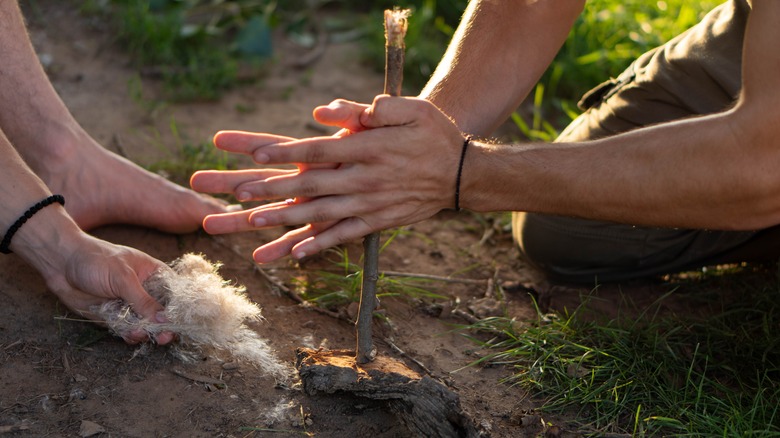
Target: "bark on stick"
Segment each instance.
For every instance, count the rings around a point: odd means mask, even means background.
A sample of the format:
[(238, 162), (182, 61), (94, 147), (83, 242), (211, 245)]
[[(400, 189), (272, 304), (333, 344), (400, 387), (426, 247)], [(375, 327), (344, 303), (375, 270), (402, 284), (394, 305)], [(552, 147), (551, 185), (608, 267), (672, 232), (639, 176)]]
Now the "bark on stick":
[[(376, 286), (378, 278), (378, 266), (379, 232), (365, 236), (363, 243), (364, 255), (363, 276), (360, 303), (356, 327), (357, 342), (356, 355), (357, 363), (364, 364), (373, 360), (376, 354), (376, 349), (373, 344), (372, 327), (372, 316), (377, 304), (376, 291)], [(404, 40), (407, 28), (407, 21), (410, 11), (397, 9), (384, 11), (386, 46), (386, 59), (384, 93), (393, 96), (401, 96), (405, 47)]]

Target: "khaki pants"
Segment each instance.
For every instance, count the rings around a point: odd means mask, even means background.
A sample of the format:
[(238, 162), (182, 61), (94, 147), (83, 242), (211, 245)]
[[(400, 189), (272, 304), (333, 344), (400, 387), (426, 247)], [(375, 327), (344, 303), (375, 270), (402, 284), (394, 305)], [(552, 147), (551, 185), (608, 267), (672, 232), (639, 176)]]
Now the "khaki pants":
[[(719, 7), (698, 25), (665, 45), (642, 56), (617, 79), (606, 82), (587, 94), (579, 104), (586, 111), (566, 128), (557, 141), (582, 141), (616, 134), (651, 124), (724, 110), (733, 104), (739, 92), (742, 36), (749, 7), (746, 2), (734, 0)], [(513, 213), (514, 236), (525, 258), (546, 273), (551, 280), (576, 283), (611, 282), (675, 272), (714, 263), (745, 261), (764, 257), (780, 245), (755, 245), (757, 239), (765, 238), (766, 232), (735, 232), (652, 228), (529, 213)], [(751, 246), (762, 247), (758, 253)]]

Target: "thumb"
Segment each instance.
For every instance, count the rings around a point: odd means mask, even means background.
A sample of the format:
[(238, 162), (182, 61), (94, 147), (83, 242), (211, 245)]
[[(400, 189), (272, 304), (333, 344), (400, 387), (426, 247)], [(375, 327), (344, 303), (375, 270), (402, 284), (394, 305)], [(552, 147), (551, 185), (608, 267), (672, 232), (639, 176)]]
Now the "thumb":
[(364, 129), (368, 129), (393, 126), (400, 126), (410, 124), (420, 119), (426, 115), (426, 110), (425, 105), (431, 105), (426, 101), (421, 99), (400, 97), (394, 97), (387, 95), (380, 95), (375, 97), (373, 104), (360, 114), (359, 122)]
[(316, 121), (325, 125), (334, 126), (354, 132), (364, 131), (366, 128), (360, 124), (360, 116), (369, 106), (364, 104), (360, 104), (342, 99), (338, 99), (325, 106), (319, 106), (313, 110), (313, 116)]
[[(133, 311), (145, 320), (154, 323), (165, 323), (169, 322), (164, 313), (164, 307), (145, 291), (137, 277), (134, 277), (135, 281), (128, 282), (126, 292), (124, 299), (130, 303)], [(158, 344), (163, 345), (170, 343), (176, 338), (172, 332), (166, 331), (155, 334), (155, 340)], [(137, 342), (139, 341), (138, 337), (142, 337), (146, 334), (134, 333), (129, 336), (130, 341)]]
[(162, 305), (145, 290), (139, 278), (133, 271), (124, 274), (122, 279), (121, 287), (117, 290), (121, 291), (119, 295), (123, 300), (129, 303), (134, 312), (140, 316), (144, 320), (154, 323), (163, 323), (168, 322), (163, 313), (164, 309)]

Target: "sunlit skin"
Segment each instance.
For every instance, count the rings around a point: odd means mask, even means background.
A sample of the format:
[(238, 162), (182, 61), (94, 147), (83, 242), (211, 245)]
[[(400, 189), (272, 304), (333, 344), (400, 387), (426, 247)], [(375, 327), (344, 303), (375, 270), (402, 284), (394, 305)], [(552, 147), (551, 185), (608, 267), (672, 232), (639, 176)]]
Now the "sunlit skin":
[[(263, 165), (342, 163), (336, 168), (280, 174), (267, 173), (251, 182), (227, 173), (207, 172), (194, 175), (191, 183), (197, 191), (249, 192), (253, 199), (277, 200), (305, 196), (312, 200), (291, 205), (277, 203), (235, 216), (216, 215), (206, 218), (207, 231), (223, 233), (268, 226), (329, 223), (316, 230), (284, 236), (255, 250), (255, 259), (263, 263), (285, 255), (303, 257), (378, 230), (417, 222), (453, 206), (454, 181), (464, 132), (487, 134), (538, 79), (509, 68), (487, 68), (499, 60), (516, 59), (530, 63), (524, 70), (543, 71), (538, 63), (549, 62), (557, 48), (555, 44), (534, 46), (535, 38), (561, 39), (583, 2), (498, 2), (476, 1), (471, 4), (445, 59), (423, 94), (424, 99), (379, 97), (370, 106), (342, 101), (315, 110), (315, 119), (336, 126), (360, 126), (369, 129), (341, 138), (290, 139), (269, 134), (227, 132), (216, 135), (215, 144), (222, 149), (247, 154)], [(499, 145), (474, 142), (468, 148), (462, 176), (460, 206), (476, 211), (526, 211), (564, 215), (649, 226), (741, 230), (761, 229), (780, 223), (780, 123), (780, 52), (771, 49), (780, 38), (780, 1), (753, 1), (743, 52), (743, 90), (736, 105), (721, 113), (656, 125), (603, 139), (574, 143)], [(515, 23), (524, 11), (535, 18), (516, 40), (493, 30), (520, 27)], [(476, 32), (485, 17), (493, 17), (491, 28)]]
[[(39, 272), (52, 292), (79, 317), (90, 318), (89, 307), (119, 298), (131, 303), (134, 310), (146, 319), (155, 321), (162, 307), (145, 292), (141, 284), (156, 269), (164, 268), (164, 264), (137, 250), (108, 243), (88, 235), (84, 231), (106, 224), (119, 223), (146, 226), (169, 232), (189, 232), (198, 229), (207, 214), (227, 211), (225, 203), (178, 186), (101, 147), (74, 119), (48, 80), (30, 43), (17, 2), (4, 0), (0, 5), (0, 55), (1, 63), (0, 100), (6, 110), (0, 111), (0, 213), (0, 228), (6, 229), (31, 206), (53, 193), (64, 194), (65, 206), (51, 205), (38, 212), (20, 229), (11, 242), (11, 250)], [(134, 344), (146, 340), (146, 333), (131, 333), (126, 340)], [(155, 340), (163, 345), (174, 338), (170, 333), (163, 333)]]

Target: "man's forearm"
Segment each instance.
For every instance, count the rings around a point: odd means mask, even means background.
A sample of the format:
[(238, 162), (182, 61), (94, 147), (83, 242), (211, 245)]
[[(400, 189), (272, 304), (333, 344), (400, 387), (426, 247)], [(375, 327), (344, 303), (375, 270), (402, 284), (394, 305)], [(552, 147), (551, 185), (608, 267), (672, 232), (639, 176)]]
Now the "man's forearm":
[(780, 16), (780, 1), (754, 0), (746, 31), (743, 55), (743, 89), (735, 107), (722, 113), (662, 124), (590, 142), (522, 145), (513, 147), (479, 145), (469, 150), (469, 161), (464, 169), (461, 197), (464, 206), (480, 211), (499, 210), (527, 211), (575, 216), (641, 225), (689, 228), (729, 229), (753, 230), (780, 224), (780, 107), (780, 52), (772, 49), (780, 36), (777, 20)]
[[(0, 127), (25, 159), (41, 151), (32, 150), (32, 146), (57, 140), (58, 132), (51, 132), (53, 127), (69, 129), (62, 124), (68, 123), (77, 124), (54, 89), (40, 64), (30, 41), (17, 1), (0, 1), (0, 57), (3, 61), (0, 73), (0, 101), (5, 108), (13, 108), (13, 111), (0, 111)], [(44, 141), (41, 136), (49, 136)]]
[(594, 141), (578, 143), (532, 144), (509, 146), (478, 145), (470, 150), (464, 172), (461, 199), (466, 207), (477, 211), (510, 210), (557, 214), (649, 226), (713, 229), (760, 229), (780, 223), (780, 178), (776, 177), (780, 158), (776, 138), (758, 132), (763, 129), (744, 111), (737, 109), (725, 113), (668, 123)]
[(478, 135), (488, 135), (514, 111), (537, 82), (563, 43), (574, 21), (583, 8), (584, 0), (544, 0), (534, 1), (506, 0), (502, 1), (472, 0), (443, 58), (430, 81), (422, 91), (420, 97), (428, 99), (453, 118), (462, 131)]

